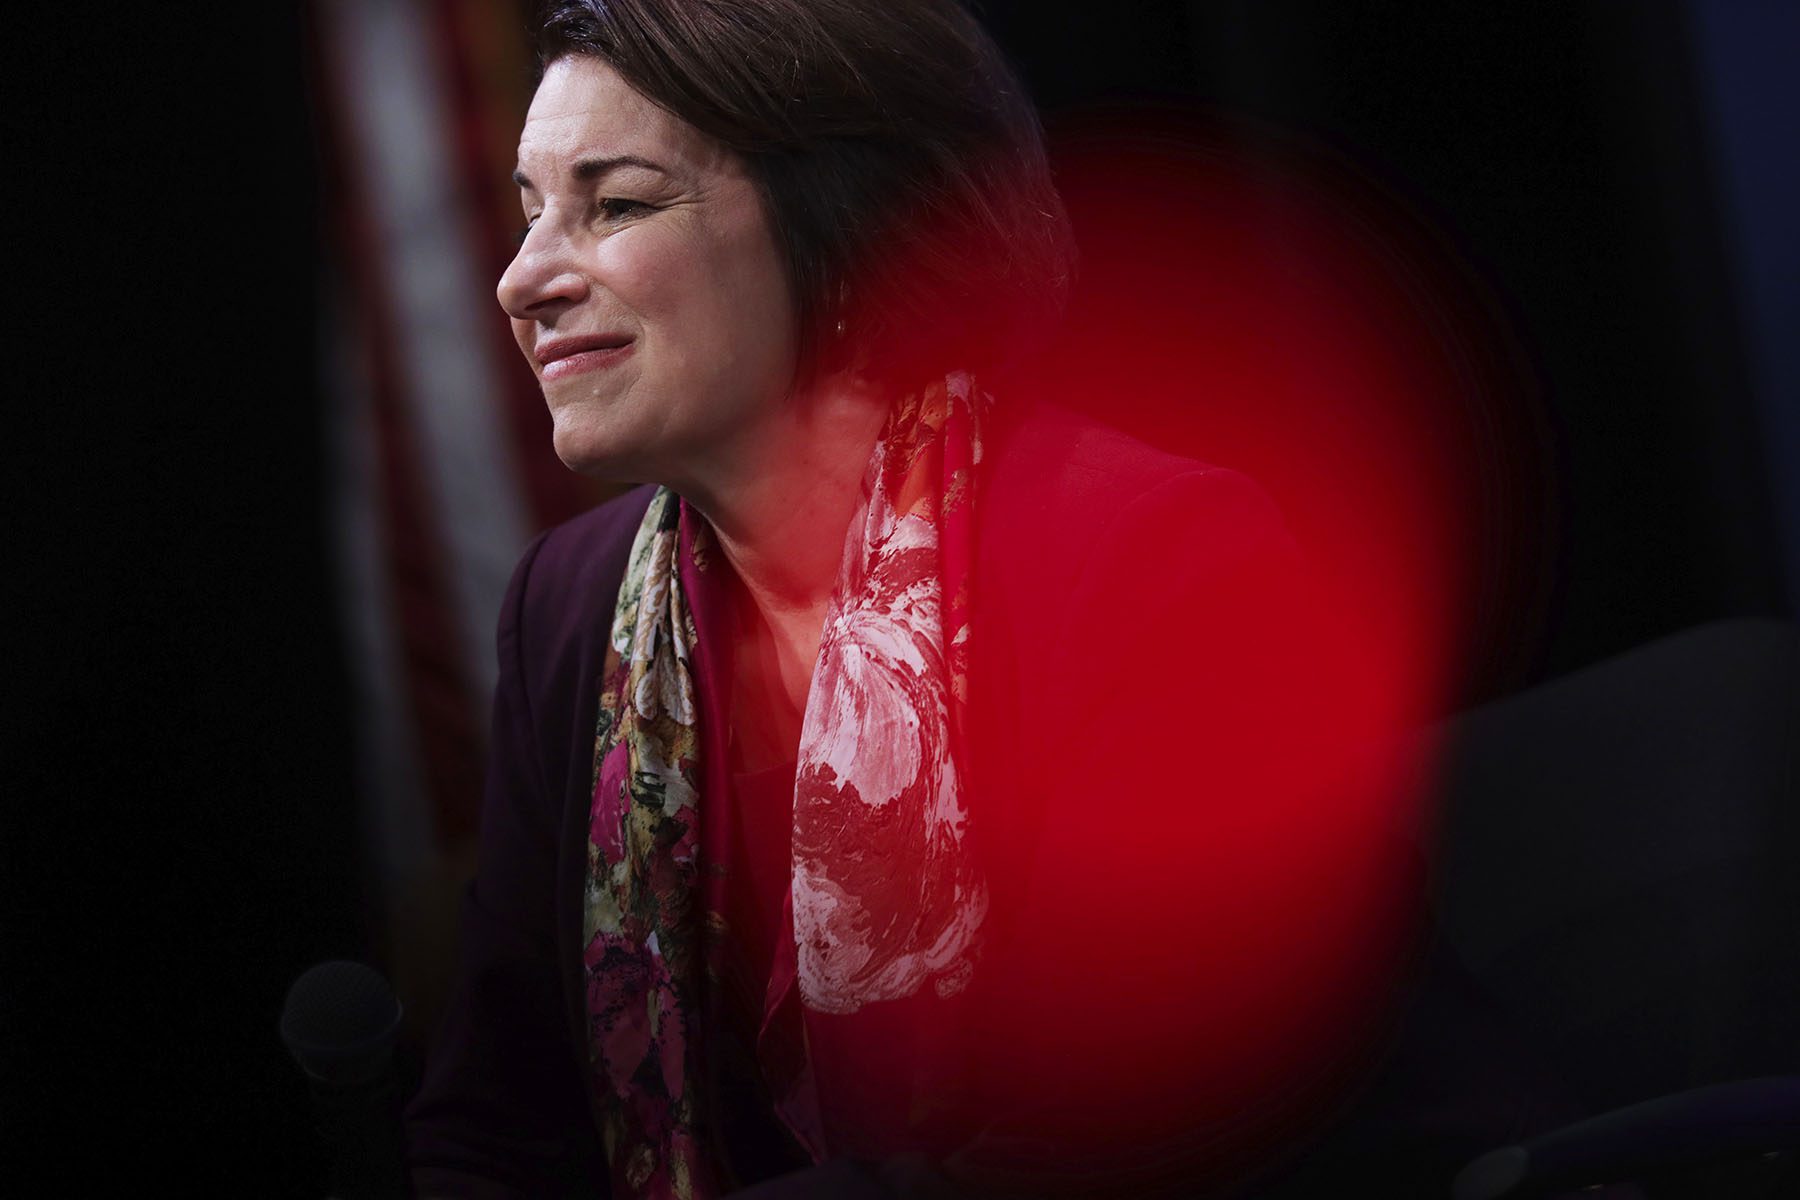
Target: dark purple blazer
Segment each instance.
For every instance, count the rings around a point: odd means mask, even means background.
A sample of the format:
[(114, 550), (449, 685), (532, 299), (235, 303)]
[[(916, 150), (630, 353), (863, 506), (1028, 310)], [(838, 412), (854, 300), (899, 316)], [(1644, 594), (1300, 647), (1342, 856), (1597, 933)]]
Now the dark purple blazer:
[[(466, 894), (455, 995), (435, 1039), (422, 1087), (406, 1112), (410, 1154), (421, 1196), (604, 1194), (606, 1175), (584, 1084), (586, 1061), (580, 931), (598, 686), (614, 604), (633, 537), (653, 490), (641, 486), (538, 537), (517, 566), (498, 625), (499, 670), (477, 875)], [(971, 692), (981, 710), (973, 727), (984, 758), (973, 778), (1001, 781), (1011, 795), (1054, 796), (1067, 780), (1095, 779), (1113, 768), (1109, 737), (1082, 735), (1093, 720), (1130, 722), (1133, 714), (1098, 711), (1095, 698), (1129, 690), (1146, 660), (1168, 664), (1172, 676), (1201, 695), (1211, 690), (1205, 673), (1251, 652), (1233, 643), (1244, 617), (1263, 606), (1292, 553), (1278, 513), (1265, 495), (1242, 476), (1163, 452), (1065, 409), (1001, 409), (988, 433), (978, 483)], [(994, 840), (997, 878), (1028, 880), (1044, 808), (1006, 814), (1007, 837)], [(1205, 734), (1178, 729), (1182, 752), (1205, 757)]]

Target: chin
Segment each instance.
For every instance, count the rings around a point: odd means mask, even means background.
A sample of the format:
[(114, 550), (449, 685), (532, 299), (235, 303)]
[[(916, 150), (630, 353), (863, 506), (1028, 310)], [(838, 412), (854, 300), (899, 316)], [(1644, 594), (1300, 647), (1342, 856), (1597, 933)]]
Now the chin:
[(553, 414), (553, 448), (560, 461), (572, 472), (603, 482), (614, 483), (635, 483), (648, 481), (643, 450), (621, 431), (607, 429), (600, 423), (582, 419), (582, 414), (564, 409)]
[(626, 476), (619, 474), (622, 466), (617, 453), (609, 453), (602, 439), (595, 438), (586, 431), (571, 433), (559, 424), (553, 434), (553, 449), (564, 466), (575, 473), (606, 482), (627, 482)]

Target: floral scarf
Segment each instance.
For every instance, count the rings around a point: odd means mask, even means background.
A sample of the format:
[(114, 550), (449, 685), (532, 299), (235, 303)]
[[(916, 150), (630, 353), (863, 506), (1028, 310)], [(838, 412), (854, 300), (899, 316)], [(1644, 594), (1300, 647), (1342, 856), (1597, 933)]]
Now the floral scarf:
[[(973, 483), (985, 397), (959, 372), (895, 405), (875, 445), (828, 608), (801, 731), (794, 801), (789, 911), (793, 936), (777, 948), (759, 1051), (783, 1121), (816, 1159), (832, 1152), (809, 1054), (822, 1042), (806, 1035), (817, 1014), (847, 1015), (885, 1001), (929, 1004), (964, 990), (974, 968), (988, 902), (985, 883), (970, 854), (963, 724), (967, 695)], [(705, 532), (703, 519), (665, 487), (656, 493), (637, 532), (616, 606), (601, 686), (584, 914), (590, 1081), (618, 1196), (704, 1200), (728, 1185), (709, 1140), (699, 1032), (702, 980), (718, 952), (719, 921), (710, 920), (700, 861), (701, 738), (695, 659), (698, 634), (681, 562)], [(772, 1048), (772, 1030), (798, 1034)]]

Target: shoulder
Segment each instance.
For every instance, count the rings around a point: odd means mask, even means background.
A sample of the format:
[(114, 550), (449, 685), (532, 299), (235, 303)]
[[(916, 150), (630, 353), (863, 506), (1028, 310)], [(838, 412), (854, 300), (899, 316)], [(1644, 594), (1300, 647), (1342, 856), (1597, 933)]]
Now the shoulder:
[(1292, 554), (1292, 545), (1280, 510), (1260, 486), (1241, 472), (1163, 450), (1093, 418), (1055, 404), (1039, 403), (1003, 419), (990, 447), (981, 483), (981, 546), (989, 577), (1004, 589), (1011, 580), (1038, 596), (1065, 596), (1085, 578), (1136, 568), (1138, 581), (1173, 583), (1196, 574), (1213, 574), (1254, 557)]
[(597, 641), (601, 649), (635, 534), (656, 488), (643, 484), (544, 532), (527, 548), (514, 569), (500, 620), (503, 659), (509, 638), (520, 663), (525, 666), (561, 656), (571, 648), (584, 648)]

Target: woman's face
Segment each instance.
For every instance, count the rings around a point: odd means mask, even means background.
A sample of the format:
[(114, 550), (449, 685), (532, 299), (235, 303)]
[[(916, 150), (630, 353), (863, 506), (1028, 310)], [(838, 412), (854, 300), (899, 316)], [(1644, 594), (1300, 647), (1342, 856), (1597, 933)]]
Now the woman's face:
[(528, 231), (496, 290), (521, 349), (537, 374), (553, 419), (555, 451), (570, 468), (602, 478), (682, 484), (704, 476), (776, 410), (792, 380), (797, 339), (789, 283), (760, 196), (739, 157), (630, 88), (609, 65), (588, 56), (566, 56), (548, 67), (527, 114), (518, 149), (517, 173)]

